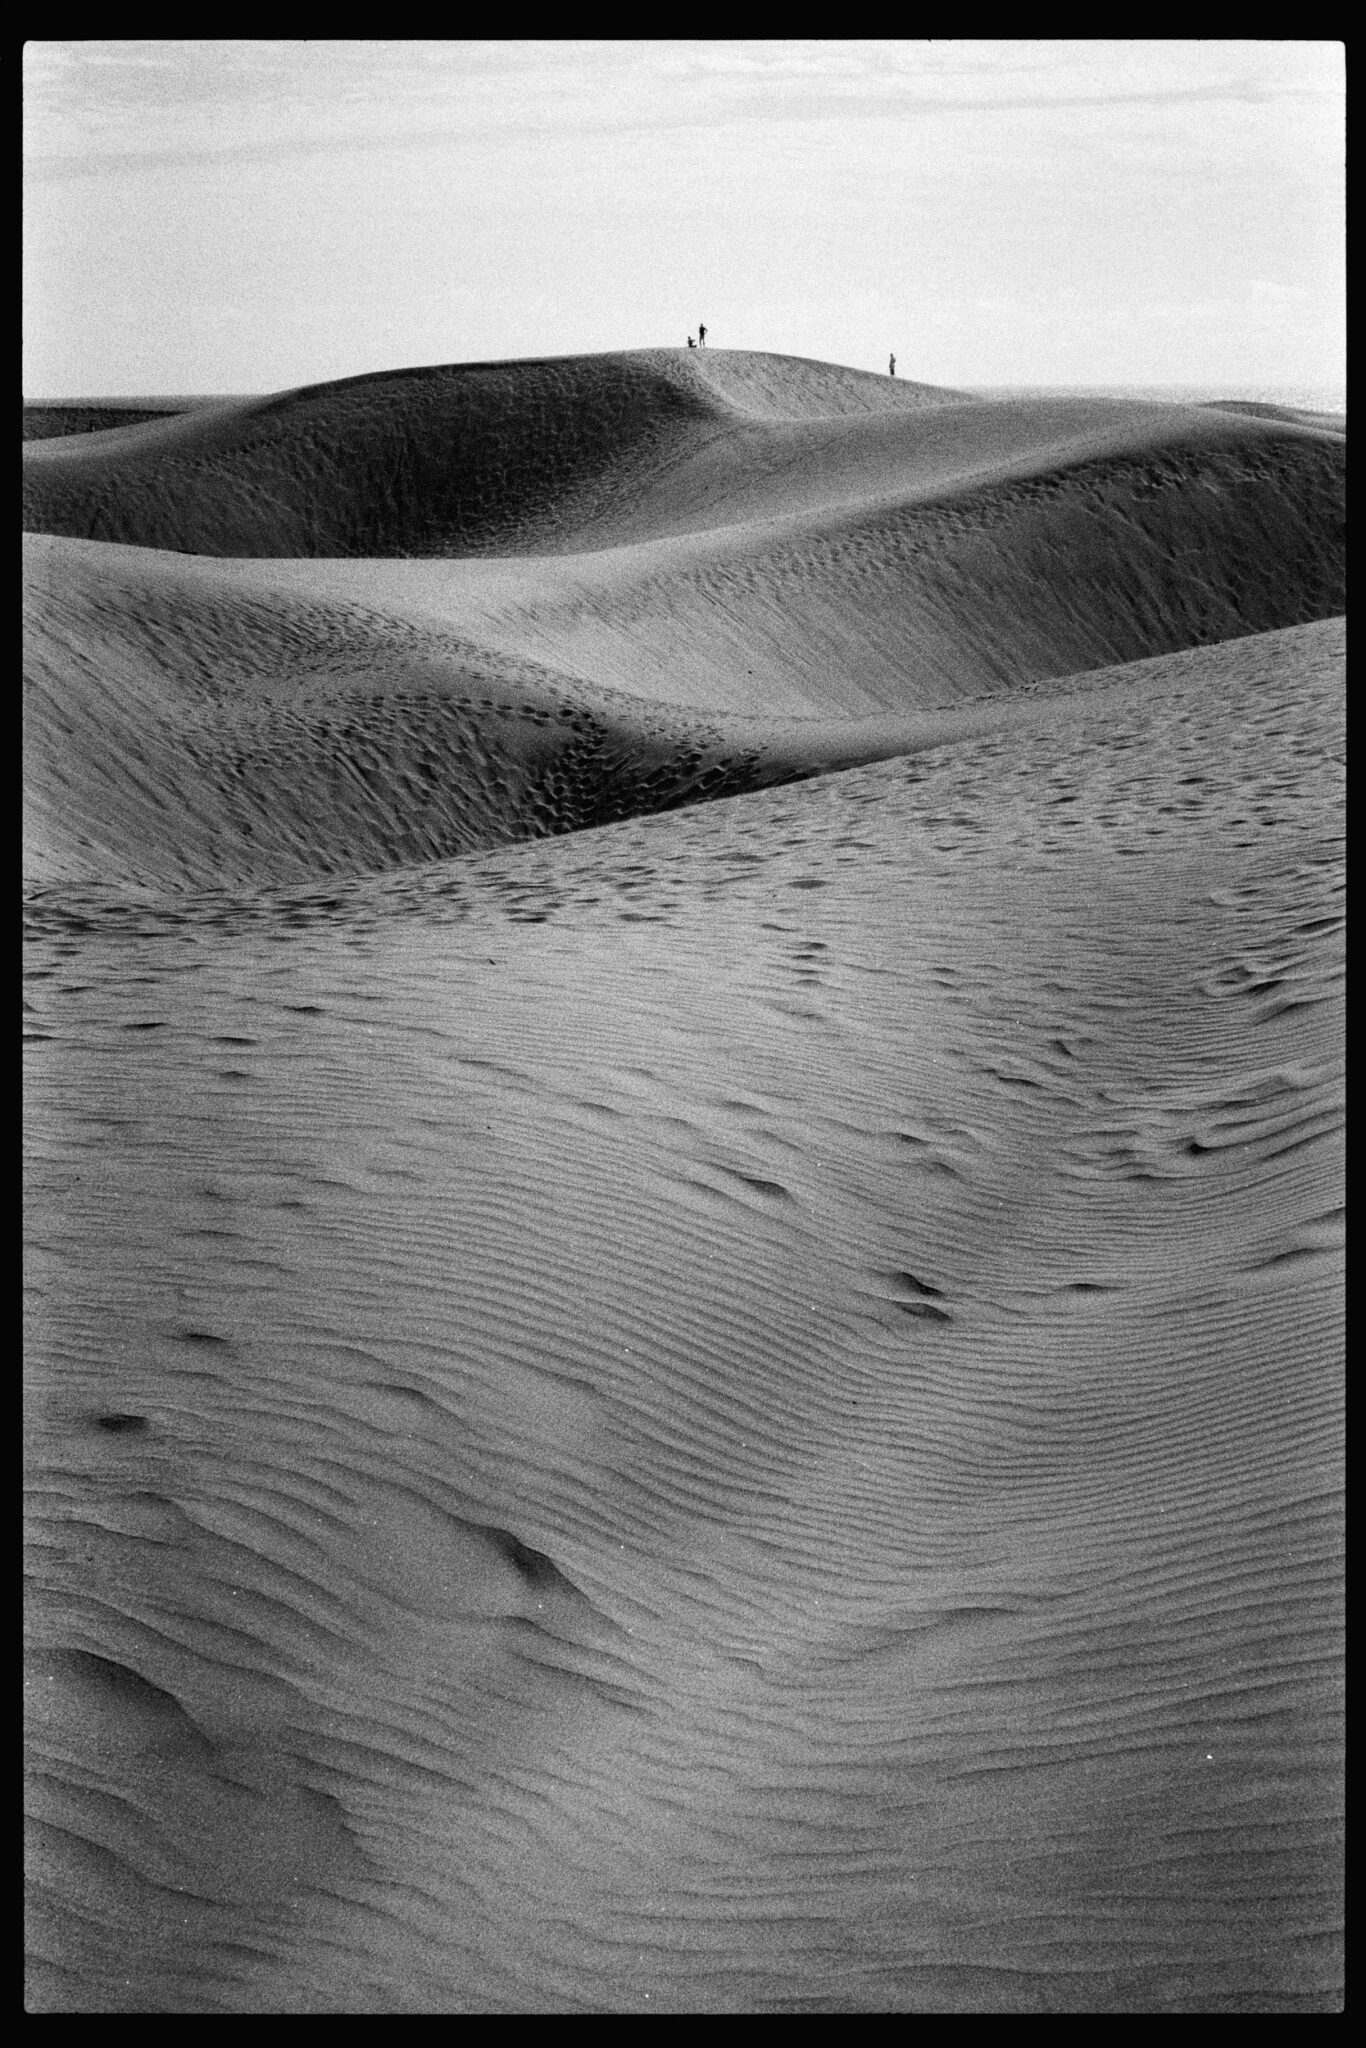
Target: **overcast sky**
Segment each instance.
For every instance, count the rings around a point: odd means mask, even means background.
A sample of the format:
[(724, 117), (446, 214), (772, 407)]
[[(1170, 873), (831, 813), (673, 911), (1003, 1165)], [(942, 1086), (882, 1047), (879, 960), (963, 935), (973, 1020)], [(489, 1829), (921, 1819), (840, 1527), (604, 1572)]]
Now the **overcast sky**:
[(792, 353), (881, 370), (894, 349), (901, 375), (946, 384), (1200, 383), (1341, 385), (1345, 380), (1343, 45), (1330, 42), (1121, 42), (587, 43), (88, 41), (26, 45), (25, 393), (27, 397), (260, 391), (405, 365), (677, 345), (705, 319), (712, 344)]

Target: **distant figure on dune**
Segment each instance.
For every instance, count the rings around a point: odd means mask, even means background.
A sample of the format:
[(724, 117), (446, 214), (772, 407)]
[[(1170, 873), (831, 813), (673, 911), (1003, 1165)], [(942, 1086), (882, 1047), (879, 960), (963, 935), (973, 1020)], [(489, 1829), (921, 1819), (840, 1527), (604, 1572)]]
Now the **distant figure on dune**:
[(894, 353), (889, 356), (889, 375), (895, 378), (896, 368), (896, 359)]
[(699, 347), (705, 345), (707, 331), (704, 323), (699, 323), (698, 334), (697, 338)]
[(697, 345), (692, 335), (689, 335), (687, 339), (687, 345), (689, 349), (694, 349)]

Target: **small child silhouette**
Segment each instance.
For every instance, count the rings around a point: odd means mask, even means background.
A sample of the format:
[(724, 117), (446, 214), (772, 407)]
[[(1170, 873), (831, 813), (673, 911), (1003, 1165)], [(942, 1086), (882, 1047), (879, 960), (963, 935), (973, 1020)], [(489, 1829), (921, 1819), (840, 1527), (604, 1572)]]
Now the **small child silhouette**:
[(893, 353), (889, 358), (889, 375), (895, 378), (896, 366), (896, 359)]
[(690, 334), (687, 339), (687, 345), (689, 349), (693, 349), (697, 345), (692, 335)]

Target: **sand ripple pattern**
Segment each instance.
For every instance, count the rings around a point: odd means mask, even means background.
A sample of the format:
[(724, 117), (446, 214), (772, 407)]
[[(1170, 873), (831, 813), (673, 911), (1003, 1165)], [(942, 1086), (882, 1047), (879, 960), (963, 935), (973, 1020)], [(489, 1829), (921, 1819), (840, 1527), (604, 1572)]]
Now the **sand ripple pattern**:
[[(775, 698), (633, 691), (549, 618), (570, 587), (494, 564), (426, 599), (329, 577), (45, 537), (31, 541), (29, 929), (25, 988), (30, 2010), (106, 2012), (1322, 2012), (1340, 2005), (1344, 629), (1335, 617), (1030, 675), (1027, 605), (997, 688), (917, 685), (878, 716)], [(850, 672), (859, 670), (858, 533), (832, 522), (825, 602), (845, 579)], [(648, 602), (704, 617), (690, 540)], [(566, 569), (612, 642), (608, 573), (585, 556)]]

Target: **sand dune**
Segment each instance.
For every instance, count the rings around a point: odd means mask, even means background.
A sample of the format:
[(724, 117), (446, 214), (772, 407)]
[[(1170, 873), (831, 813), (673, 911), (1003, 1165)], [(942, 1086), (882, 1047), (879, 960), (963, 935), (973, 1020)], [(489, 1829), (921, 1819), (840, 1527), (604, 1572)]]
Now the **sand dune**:
[(1212, 410), (1239, 412), (1258, 417), (1306, 426), (1343, 435), (1346, 433), (1346, 414), (1290, 406), (1265, 401), (1243, 400), (1211, 400), (1204, 403)]
[(1319, 472), (1342, 462), (1335, 438), (1301, 427), (1196, 409), (1086, 400), (987, 403), (922, 386), (790, 359), (718, 352), (707, 359), (667, 350), (526, 364), (461, 366), (363, 377), (119, 429), (118, 441), (75, 436), (25, 446), (25, 523), (30, 529), (205, 554), (255, 557), (454, 556), (492, 551), (563, 552), (908, 496), (1126, 455), (1148, 465), (1161, 450), (1191, 448), (1197, 466), (1215, 448), (1257, 469), (1258, 458)]
[(23, 438), (25, 442), (117, 430), (172, 416), (173, 407), (142, 407), (132, 404), (74, 404), (68, 405), (25, 406), (23, 410)]
[[(429, 858), (587, 825), (907, 749), (944, 730), (943, 710), (1060, 675), (1330, 615), (1345, 603), (1341, 546), (1342, 446), (1318, 435), (1202, 425), (1200, 413), (1091, 402), (925, 407), (804, 424), (802, 433), (843, 435), (838, 460), (777, 463), (767, 426), (736, 429), (637, 489), (639, 522), (668, 516), (673, 536), (557, 556), (449, 561), (215, 561), (35, 536), (28, 544), (32, 860), (36, 874), (75, 877), (93, 867), (133, 882), (270, 882)], [(759, 382), (745, 357), (727, 387), (730, 401)], [(892, 383), (841, 373), (868, 403)], [(800, 364), (792, 411), (807, 403), (813, 385)]]
[[(26, 447), (25, 524), (35, 529), (220, 555), (462, 554), (496, 547), (571, 544), (585, 524), (623, 495), (639, 519), (638, 500), (664, 473), (738, 434), (757, 448), (776, 440), (778, 463), (805, 444), (801, 423), (898, 417), (957, 395), (799, 360), (745, 356), (701, 369), (685, 352), (664, 350), (529, 363), (457, 366), (370, 375), (129, 427), (117, 441), (41, 440)], [(785, 394), (784, 411), (775, 415), (775, 394)]]
[(104, 432), (243, 401), (223, 395), (215, 398), (202, 396), (126, 397), (98, 397), (57, 401), (23, 401), (23, 436), (24, 442)]
[(1341, 439), (1294, 423), (1176, 408), (975, 402), (792, 359), (658, 353), (400, 374), (32, 447), (26, 631), (30, 2009), (45, 2011), (1328, 2011), (1340, 2004), (1340, 1427), (1343, 1263)]

